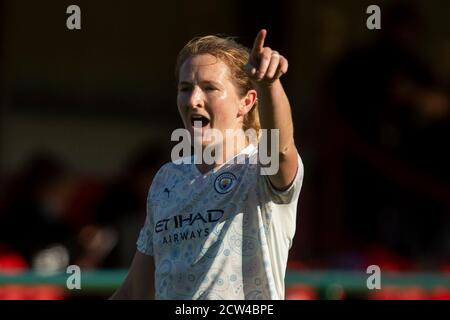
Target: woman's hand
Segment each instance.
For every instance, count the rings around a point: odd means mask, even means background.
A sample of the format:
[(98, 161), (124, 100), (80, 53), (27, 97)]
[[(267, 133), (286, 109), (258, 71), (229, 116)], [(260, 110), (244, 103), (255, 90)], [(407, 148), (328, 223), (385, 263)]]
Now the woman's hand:
[(279, 131), (278, 138), (278, 144), (272, 149), (272, 139), (277, 139), (277, 137), (272, 137), (272, 132), (266, 142), (270, 145), (269, 154), (274, 155), (270, 162), (270, 168), (271, 172), (265, 171), (271, 183), (277, 190), (286, 190), (293, 182), (296, 176), (297, 170), (304, 170), (298, 166), (298, 153), (295, 145), (293, 133), (293, 125), (289, 100), (279, 79), (282, 75), (286, 73), (288, 68), (288, 60), (275, 51), (268, 47), (264, 47), (264, 42), (267, 32), (266, 30), (262, 29), (257, 34), (249, 59), (246, 70), (252, 81), (257, 92), (260, 123), (262, 129), (270, 130), (275, 129)]
[(264, 47), (264, 43), (267, 32), (264, 28), (257, 33), (254, 43), (246, 69), (252, 80), (258, 85), (267, 85), (269, 86), (287, 72), (288, 68), (288, 60), (277, 52), (269, 47)]

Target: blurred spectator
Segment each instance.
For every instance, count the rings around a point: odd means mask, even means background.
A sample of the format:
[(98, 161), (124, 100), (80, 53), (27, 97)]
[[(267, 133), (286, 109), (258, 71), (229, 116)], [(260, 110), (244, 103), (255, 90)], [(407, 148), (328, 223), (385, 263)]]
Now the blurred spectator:
[(122, 173), (107, 185), (95, 207), (95, 216), (91, 224), (84, 227), (80, 234), (80, 242), (84, 246), (86, 254), (79, 261), (80, 266), (112, 268), (128, 267), (135, 252), (137, 236), (145, 219), (147, 194), (154, 175), (163, 163), (164, 152), (158, 146), (144, 146), (129, 158)]
[(74, 236), (74, 232), (64, 220), (63, 212), (66, 190), (65, 186), (67, 174), (66, 168), (60, 161), (49, 154), (41, 153), (31, 158), (8, 191), (8, 198), (3, 209), (3, 213), (0, 217), (0, 242), (10, 250), (23, 256), (28, 265), (39, 271), (59, 271), (66, 267), (70, 260), (69, 252)]
[(351, 50), (337, 64), (328, 85), (329, 96), (325, 98), (332, 132), (327, 132), (324, 137), (336, 137), (336, 141), (326, 141), (335, 154), (330, 161), (342, 161), (344, 232), (350, 242), (361, 244), (360, 249), (377, 244), (383, 245), (406, 257), (435, 260), (449, 253), (443, 238), (450, 233), (448, 215), (450, 208), (450, 174), (448, 153), (444, 151), (450, 132), (450, 110), (448, 93), (434, 79), (433, 73), (421, 57), (417, 49), (423, 27), (420, 15), (411, 5), (402, 4), (383, 11), (383, 28), (378, 32), (379, 38), (373, 45)]

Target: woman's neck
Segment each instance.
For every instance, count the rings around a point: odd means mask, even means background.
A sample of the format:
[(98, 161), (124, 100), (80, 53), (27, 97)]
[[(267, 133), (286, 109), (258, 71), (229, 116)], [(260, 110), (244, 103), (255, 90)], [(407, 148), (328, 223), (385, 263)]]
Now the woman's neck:
[(248, 138), (244, 135), (239, 135), (233, 139), (229, 139), (225, 140), (220, 148), (214, 150), (220, 150), (222, 154), (222, 157), (218, 156), (217, 158), (213, 153), (214, 161), (212, 164), (206, 164), (203, 158), (200, 164), (196, 164), (197, 168), (200, 173), (204, 174), (219, 167), (228, 162), (237, 156), (243, 150), (250, 144)]

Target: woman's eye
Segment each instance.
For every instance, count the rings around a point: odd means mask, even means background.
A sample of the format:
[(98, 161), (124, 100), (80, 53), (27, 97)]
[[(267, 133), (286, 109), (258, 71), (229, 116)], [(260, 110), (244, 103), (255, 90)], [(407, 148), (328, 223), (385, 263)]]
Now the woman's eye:
[(206, 87), (205, 89), (208, 91), (214, 91), (218, 89), (214, 87), (213, 87)]
[(190, 90), (190, 88), (188, 87), (181, 87), (180, 86), (179, 91), (184, 92), (186, 92)]

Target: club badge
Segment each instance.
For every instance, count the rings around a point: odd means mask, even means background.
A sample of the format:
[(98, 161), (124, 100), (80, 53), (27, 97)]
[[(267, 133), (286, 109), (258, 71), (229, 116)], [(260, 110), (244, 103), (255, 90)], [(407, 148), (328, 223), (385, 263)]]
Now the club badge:
[(220, 174), (215, 180), (214, 185), (216, 191), (221, 194), (225, 194), (229, 192), (235, 185), (237, 180), (235, 176), (231, 173), (229, 172), (228, 172)]

